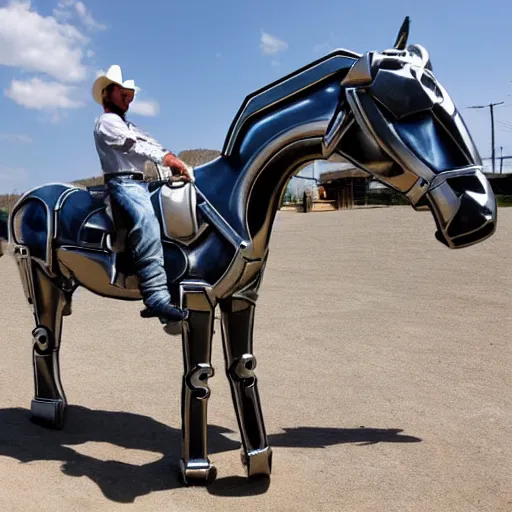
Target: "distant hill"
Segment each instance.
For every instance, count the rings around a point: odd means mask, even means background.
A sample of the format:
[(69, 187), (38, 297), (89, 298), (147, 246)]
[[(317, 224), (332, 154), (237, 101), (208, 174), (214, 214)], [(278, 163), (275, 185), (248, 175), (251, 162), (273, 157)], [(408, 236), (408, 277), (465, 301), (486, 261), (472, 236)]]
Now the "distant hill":
[[(193, 149), (181, 151), (177, 156), (189, 165), (195, 167), (206, 163), (216, 158), (220, 155), (220, 151), (209, 149)], [(74, 185), (82, 187), (94, 186), (103, 184), (103, 176), (98, 176), (82, 179), (71, 182)], [(10, 210), (14, 204), (19, 198), (20, 194), (5, 194), (0, 196), (0, 208), (6, 208)]]
[(185, 150), (179, 153), (178, 156), (179, 158), (189, 165), (195, 167), (206, 163), (217, 158), (220, 154), (220, 151), (208, 149), (197, 149), (193, 150)]

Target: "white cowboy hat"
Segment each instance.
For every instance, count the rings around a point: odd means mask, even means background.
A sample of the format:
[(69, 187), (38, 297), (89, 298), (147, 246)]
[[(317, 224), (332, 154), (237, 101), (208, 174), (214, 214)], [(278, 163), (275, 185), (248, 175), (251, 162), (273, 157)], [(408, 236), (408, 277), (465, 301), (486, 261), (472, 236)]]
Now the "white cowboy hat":
[(101, 105), (103, 104), (102, 97), (102, 93), (103, 89), (112, 83), (116, 83), (124, 88), (136, 91), (137, 89), (133, 80), (127, 80), (123, 82), (122, 73), (121, 69), (119, 65), (113, 65), (108, 68), (105, 74), (98, 76), (93, 85), (92, 90), (92, 94), (95, 101)]

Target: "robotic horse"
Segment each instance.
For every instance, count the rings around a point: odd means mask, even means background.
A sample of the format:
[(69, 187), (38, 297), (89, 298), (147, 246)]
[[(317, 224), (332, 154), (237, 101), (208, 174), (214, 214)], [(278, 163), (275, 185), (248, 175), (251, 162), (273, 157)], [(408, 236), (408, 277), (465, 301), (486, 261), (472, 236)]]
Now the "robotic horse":
[[(182, 405), (183, 438), (181, 468), (185, 483), (210, 480), (216, 473), (208, 457), (207, 430), (208, 379), (214, 374), (210, 358), (215, 308), (220, 307), (225, 364), (242, 439), (242, 459), (249, 475), (271, 474), (271, 448), (268, 444), (258, 391), (252, 338), (256, 304), (266, 262), (273, 223), (287, 179), (314, 159), (347, 160), (404, 195), (413, 208), (429, 207), (436, 225), (435, 237), (448, 248), (462, 248), (483, 241), (495, 233), (497, 212), (494, 196), (483, 173), (481, 159), (461, 117), (445, 89), (434, 76), (427, 51), (419, 45), (407, 46), (408, 22), (407, 18), (392, 50), (359, 54), (339, 49), (246, 97), (230, 128), (220, 157), (194, 169), (195, 184), (174, 184), (158, 182), (151, 184), (154, 208), (160, 220), (170, 291), (190, 310), (190, 318), (180, 327), (184, 354)], [(124, 243), (121, 219), (107, 209), (104, 191), (84, 189), (65, 184), (48, 184), (29, 191), (16, 204), (9, 221), (10, 240), (28, 302), (34, 313), (33, 350), (35, 393), (31, 408), (33, 418), (63, 428), (67, 403), (59, 373), (59, 354), (63, 316), (71, 314), (72, 292), (80, 285), (99, 295), (122, 300), (141, 300)]]

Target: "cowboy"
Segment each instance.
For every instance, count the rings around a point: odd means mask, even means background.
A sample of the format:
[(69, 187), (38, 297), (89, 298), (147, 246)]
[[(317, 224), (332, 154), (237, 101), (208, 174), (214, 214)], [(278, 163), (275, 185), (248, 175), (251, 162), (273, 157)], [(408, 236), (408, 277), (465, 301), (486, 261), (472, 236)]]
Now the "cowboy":
[(103, 107), (104, 113), (97, 118), (94, 128), (94, 138), (106, 185), (110, 197), (131, 222), (128, 237), (128, 242), (133, 258), (137, 275), (139, 279), (139, 288), (146, 309), (140, 312), (143, 318), (157, 317), (166, 322), (180, 321), (187, 318), (188, 312), (172, 304), (167, 284), (167, 277), (164, 266), (164, 257), (160, 234), (160, 225), (153, 209), (146, 183), (144, 179), (144, 166), (149, 161), (169, 168), (185, 180), (191, 180), (186, 164), (125, 118), (130, 104), (134, 98), (136, 88), (133, 80), (123, 81), (121, 67), (113, 64), (105, 74), (99, 76), (94, 83), (92, 93), (94, 100)]

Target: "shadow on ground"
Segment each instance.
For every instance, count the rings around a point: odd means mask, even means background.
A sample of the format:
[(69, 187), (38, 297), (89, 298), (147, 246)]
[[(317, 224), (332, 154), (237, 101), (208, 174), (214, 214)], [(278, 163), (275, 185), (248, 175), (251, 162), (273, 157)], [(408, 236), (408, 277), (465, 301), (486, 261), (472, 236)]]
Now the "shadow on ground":
[[(181, 455), (181, 431), (166, 425), (146, 416), (124, 412), (93, 410), (78, 406), (69, 406), (67, 420), (64, 430), (51, 430), (31, 423), (29, 410), (19, 408), (0, 409), (0, 456), (8, 456), (21, 462), (44, 461), (62, 461), (61, 471), (67, 475), (78, 477), (86, 476), (98, 485), (106, 498), (119, 503), (133, 503), (137, 497), (156, 491), (167, 490), (183, 486), (179, 473), (178, 462)], [(375, 429), (363, 427), (356, 429), (309, 427), (285, 428), (283, 433), (270, 435), (269, 442), (272, 447), (290, 447), (319, 448), (345, 443), (375, 444), (380, 442), (403, 443), (421, 442), (419, 438), (400, 434), (400, 429)], [(87, 442), (100, 442), (109, 443), (124, 448), (159, 453), (163, 456), (157, 461), (141, 465), (135, 465), (113, 460), (104, 461), (78, 453), (70, 446), (83, 444)], [(269, 478), (252, 480), (234, 476), (219, 479), (208, 486), (209, 493), (221, 496), (247, 496), (265, 493), (269, 486)], [(233, 432), (222, 427), (211, 425), (209, 429), (209, 451), (211, 454), (240, 449), (240, 444), (224, 436)]]

